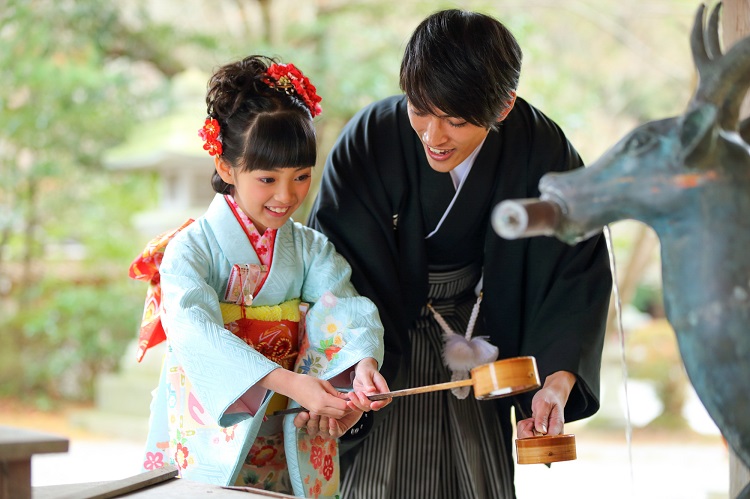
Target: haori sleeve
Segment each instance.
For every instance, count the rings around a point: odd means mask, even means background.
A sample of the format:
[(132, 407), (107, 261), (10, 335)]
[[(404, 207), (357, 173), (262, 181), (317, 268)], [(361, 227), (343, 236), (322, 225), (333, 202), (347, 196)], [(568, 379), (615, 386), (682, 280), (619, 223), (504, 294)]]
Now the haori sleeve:
[[(222, 426), (229, 426), (253, 415), (252, 408), (260, 405), (267, 395), (266, 390), (258, 385), (258, 381), (280, 366), (266, 358), (224, 327), (217, 292), (209, 283), (211, 269), (217, 265), (206, 246), (200, 244), (200, 238), (193, 235), (192, 244), (182, 237), (175, 240), (167, 247), (161, 269), (165, 329), (171, 350), (189, 380), (203, 408), (216, 421)], [(248, 412), (235, 412), (238, 407), (248, 407)]]
[(381, 367), (384, 353), (383, 338), (383, 328), (377, 308), (371, 300), (358, 294), (350, 280), (351, 268), (345, 259), (337, 253), (333, 245), (323, 235), (308, 229), (305, 234), (305, 259), (306, 276), (302, 289), (302, 300), (312, 304), (305, 318), (306, 337), (296, 366), (298, 371), (329, 379), (341, 374), (364, 358), (373, 357)]
[[(486, 311), (492, 327), (510, 329), (514, 324), (519, 327), (505, 336), (518, 341), (518, 354), (536, 357), (541, 379), (557, 371), (572, 372), (578, 379), (565, 407), (565, 421), (572, 421), (593, 415), (599, 407), (599, 381), (601, 361), (612, 282), (606, 245), (602, 234), (572, 246), (550, 237), (539, 237), (516, 241), (505, 241), (493, 234), (485, 258), (485, 295), (498, 297)], [(517, 145), (512, 159), (520, 159), (519, 164), (524, 166), (525, 184), (518, 182), (517, 191), (508, 194), (517, 197), (539, 197), (538, 180), (549, 171), (566, 171), (582, 167), (581, 158), (558, 126), (539, 111), (527, 105), (518, 109), (511, 127), (506, 128), (506, 141)], [(529, 413), (533, 392), (516, 397)], [(507, 269), (511, 262), (520, 271)]]

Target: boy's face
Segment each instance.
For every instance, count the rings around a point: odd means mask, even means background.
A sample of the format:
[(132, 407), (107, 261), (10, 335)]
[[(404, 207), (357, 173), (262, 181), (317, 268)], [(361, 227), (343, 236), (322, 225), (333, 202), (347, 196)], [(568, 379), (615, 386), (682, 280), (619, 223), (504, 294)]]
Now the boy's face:
[(433, 109), (427, 112), (415, 109), (409, 102), (408, 107), (408, 117), (412, 127), (422, 142), (428, 162), (432, 169), (439, 172), (448, 172), (452, 170), (462, 162), (479, 146), (489, 133), (489, 129), (474, 125), (461, 118), (452, 117), (447, 115), (439, 109)]
[(235, 168), (227, 168), (227, 164), (220, 159), (217, 163), (217, 170), (224, 181), (234, 186), (233, 198), (241, 209), (250, 219), (261, 234), (268, 228), (277, 229), (283, 225), (303, 202), (311, 186), (312, 167), (292, 167), (267, 170), (241, 171)]

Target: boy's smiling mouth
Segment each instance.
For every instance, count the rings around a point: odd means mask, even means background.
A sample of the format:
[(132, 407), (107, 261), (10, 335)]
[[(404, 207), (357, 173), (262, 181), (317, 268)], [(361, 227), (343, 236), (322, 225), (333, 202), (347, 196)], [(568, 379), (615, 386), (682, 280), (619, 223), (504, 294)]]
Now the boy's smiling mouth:
[(427, 146), (430, 151), (438, 155), (443, 155), (448, 153), (449, 151), (450, 153), (450, 149), (438, 149), (428, 146)]

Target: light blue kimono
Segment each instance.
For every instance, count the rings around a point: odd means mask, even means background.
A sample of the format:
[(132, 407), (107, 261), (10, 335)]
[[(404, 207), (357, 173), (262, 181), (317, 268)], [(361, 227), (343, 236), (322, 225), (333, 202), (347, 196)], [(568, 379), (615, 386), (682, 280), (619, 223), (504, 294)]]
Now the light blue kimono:
[[(176, 434), (181, 442), (182, 478), (223, 485), (233, 485), (259, 429), (272, 393), (256, 385), (259, 380), (280, 366), (259, 353), (225, 328), (219, 302), (223, 298), (233, 264), (260, 263), (246, 235), (223, 196), (217, 195), (204, 215), (179, 233), (167, 246), (160, 269), (162, 292), (163, 322), (167, 335), (168, 346), (160, 381), (152, 402), (146, 462), (147, 469), (162, 462), (174, 462)], [(351, 268), (322, 234), (289, 220), (277, 231), (271, 268), (263, 287), (253, 299), (253, 306), (271, 306), (297, 298), (312, 305), (304, 319), (309, 348), (299, 353), (298, 371), (304, 372), (307, 366), (316, 364), (319, 378), (329, 379), (349, 369), (363, 358), (372, 357), (381, 365), (383, 356), (383, 330), (376, 307), (366, 298), (359, 296), (350, 282)], [(291, 481), (296, 495), (303, 495), (307, 489), (302, 482), (297, 456), (296, 431), (290, 414), (284, 419), (285, 446)], [(336, 325), (340, 350), (330, 360), (314, 347), (329, 338), (332, 324)], [(228, 408), (240, 401), (256, 400), (259, 407), (254, 416), (247, 412), (227, 413)], [(186, 377), (191, 386), (191, 395), (177, 393)], [(180, 417), (168, 420), (168, 407), (173, 414), (176, 406)], [(214, 428), (203, 431), (203, 425)]]

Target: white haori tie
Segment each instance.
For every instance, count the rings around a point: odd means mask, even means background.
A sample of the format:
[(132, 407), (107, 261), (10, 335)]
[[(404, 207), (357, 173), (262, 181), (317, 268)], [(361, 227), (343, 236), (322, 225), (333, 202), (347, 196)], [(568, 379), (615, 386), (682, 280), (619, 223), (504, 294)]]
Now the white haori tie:
[[(428, 302), (427, 306), (432, 313), (443, 331), (444, 348), (443, 353), (443, 362), (452, 371), (451, 382), (470, 378), (470, 370), (477, 366), (493, 362), (498, 359), (499, 352), (498, 348), (487, 341), (488, 336), (482, 336), (471, 338), (478, 315), (483, 294), (479, 290), (477, 300), (474, 306), (464, 335), (458, 334), (451, 328), (440, 314)], [(471, 386), (451, 388), (452, 393), (459, 399), (463, 399), (468, 396)]]

